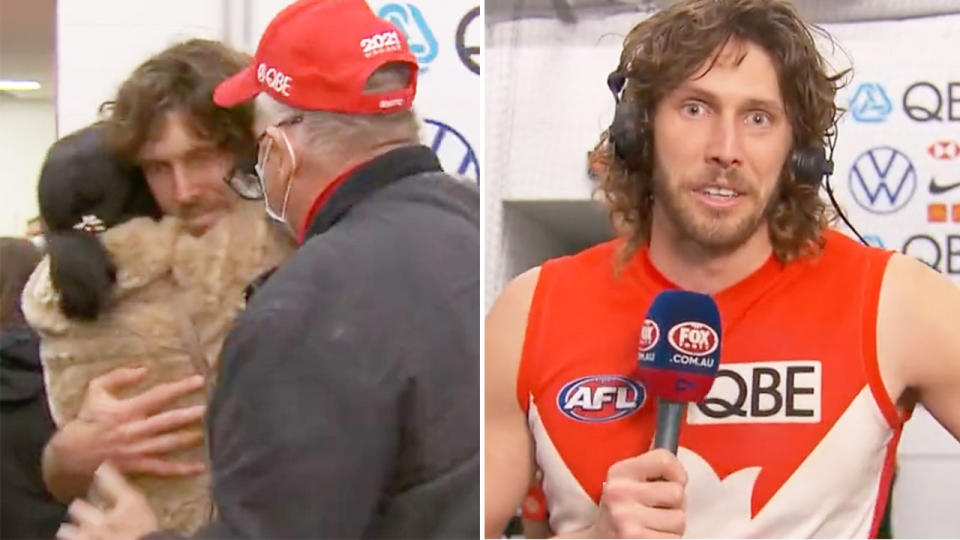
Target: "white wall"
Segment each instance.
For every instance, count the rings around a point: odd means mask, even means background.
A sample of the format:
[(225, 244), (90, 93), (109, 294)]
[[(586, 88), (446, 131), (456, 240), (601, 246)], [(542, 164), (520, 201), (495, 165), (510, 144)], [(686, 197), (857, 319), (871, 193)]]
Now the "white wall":
[(57, 93), (58, 133), (63, 135), (83, 127), (97, 119), (97, 110), (100, 104), (113, 97), (119, 85), (137, 65), (173, 43), (190, 38), (220, 39), (224, 33), (225, 21), (223, 2), (211, 0), (165, 0), (161, 2), (147, 2), (119, 0), (57, 0)]
[(0, 95), (0, 171), (0, 190), (3, 210), (0, 214), (0, 236), (23, 236), (26, 232), (27, 221), (39, 215), (36, 188), (40, 170), (46, 151), (55, 139), (55, 108), (52, 102), (17, 99)]

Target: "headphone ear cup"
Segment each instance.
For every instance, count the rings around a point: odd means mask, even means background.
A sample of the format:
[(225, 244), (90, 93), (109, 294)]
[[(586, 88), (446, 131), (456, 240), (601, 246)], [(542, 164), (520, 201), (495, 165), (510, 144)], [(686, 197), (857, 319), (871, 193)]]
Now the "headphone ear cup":
[(802, 148), (793, 151), (790, 158), (790, 166), (793, 177), (799, 183), (818, 188), (822, 180), (825, 175), (829, 175), (833, 173), (833, 162), (827, 159), (825, 149), (821, 146)]
[(643, 112), (639, 106), (633, 102), (621, 101), (616, 107), (613, 121), (608, 131), (608, 137), (613, 144), (616, 157), (629, 165), (639, 158), (644, 144), (644, 128), (637, 125), (642, 123)]

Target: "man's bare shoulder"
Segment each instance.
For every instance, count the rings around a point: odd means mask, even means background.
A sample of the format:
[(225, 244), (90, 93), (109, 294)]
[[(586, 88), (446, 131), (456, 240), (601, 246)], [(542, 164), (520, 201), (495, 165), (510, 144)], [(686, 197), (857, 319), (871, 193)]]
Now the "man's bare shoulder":
[(507, 311), (511, 312), (519, 310), (525, 313), (528, 312), (538, 283), (541, 267), (537, 266), (526, 271), (511, 280), (504, 288), (491, 309), (490, 314), (492, 316), (496, 313)]
[(891, 397), (895, 399), (907, 388), (921, 388), (933, 381), (953, 375), (952, 371), (960, 369), (960, 332), (956, 331), (960, 315), (960, 288), (946, 277), (914, 258), (897, 253), (891, 256), (883, 278), (878, 309), (877, 335), (879, 359)]
[[(504, 383), (510, 380), (515, 381), (523, 346), (528, 316), (539, 277), (540, 267), (535, 267), (521, 274), (509, 282), (495, 302), (487, 316), (485, 327), (485, 354), (488, 378), (495, 377)], [(513, 388), (511, 383), (507, 388)]]

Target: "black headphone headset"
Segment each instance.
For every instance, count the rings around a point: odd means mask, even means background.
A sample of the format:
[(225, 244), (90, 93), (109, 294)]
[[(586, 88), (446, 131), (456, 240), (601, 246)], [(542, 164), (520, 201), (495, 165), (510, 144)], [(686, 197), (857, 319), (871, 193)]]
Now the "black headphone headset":
[[(639, 163), (650, 159), (648, 112), (638, 103), (621, 99), (621, 93), (626, 82), (626, 76), (621, 70), (610, 72), (607, 78), (607, 84), (614, 97), (616, 104), (613, 120), (608, 130), (608, 138), (613, 146), (615, 156), (630, 168), (635, 168)], [(818, 189), (823, 182), (831, 202), (844, 222), (864, 245), (869, 245), (848, 220), (836, 201), (830, 183), (830, 178), (834, 170), (832, 158), (836, 140), (836, 121), (824, 136), (826, 144), (795, 148), (791, 153), (788, 166), (792, 175), (796, 182)]]

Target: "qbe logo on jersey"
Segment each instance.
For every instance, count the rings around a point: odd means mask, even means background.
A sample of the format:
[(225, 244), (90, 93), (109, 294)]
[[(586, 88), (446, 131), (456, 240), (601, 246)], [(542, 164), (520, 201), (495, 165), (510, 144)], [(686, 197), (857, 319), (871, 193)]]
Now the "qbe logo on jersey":
[(906, 154), (892, 147), (883, 146), (872, 148), (862, 154), (855, 161), (849, 173), (849, 187), (855, 201), (864, 209), (875, 214), (889, 214), (900, 210), (912, 199), (917, 187), (917, 172), (912, 162)]
[(454, 173), (470, 179), (479, 184), (480, 175), (478, 158), (472, 147), (463, 134), (451, 126), (437, 120), (425, 118), (421, 138), (424, 144), (429, 146), (437, 154), (445, 172)]
[(579, 378), (565, 384), (557, 394), (557, 406), (564, 415), (575, 420), (594, 423), (607, 422), (628, 416), (643, 406), (647, 395), (642, 384), (628, 377), (617, 375), (596, 375)]
[(799, 360), (725, 364), (718, 371), (713, 384), (705, 399), (698, 403), (691, 403), (688, 407), (687, 420), (688, 424), (775, 423), (816, 423), (820, 421), (822, 405), (822, 370), (820, 361)]
[(411, 3), (389, 3), (382, 6), (378, 12), (379, 17), (388, 21), (398, 27), (405, 34), (411, 53), (416, 57), (421, 73), (425, 73), (429, 64), (435, 59), (438, 53), (438, 43), (428, 23), (421, 10), (415, 5)]

